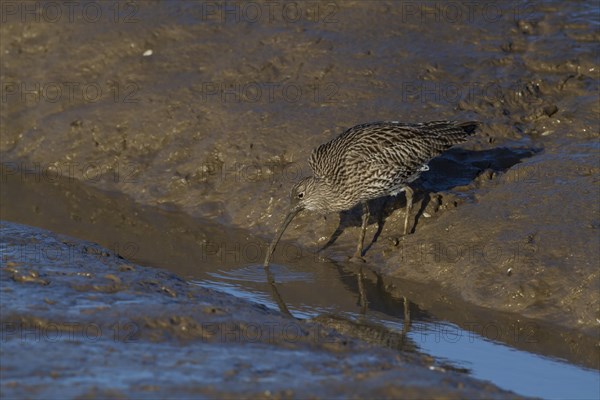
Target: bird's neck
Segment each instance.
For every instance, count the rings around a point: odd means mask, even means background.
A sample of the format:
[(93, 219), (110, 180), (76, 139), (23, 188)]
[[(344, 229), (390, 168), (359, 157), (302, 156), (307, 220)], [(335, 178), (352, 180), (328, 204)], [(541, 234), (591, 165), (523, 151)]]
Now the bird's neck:
[(339, 211), (339, 207), (337, 205), (335, 200), (339, 198), (339, 194), (335, 193), (334, 187), (326, 180), (321, 178), (314, 178), (316, 184), (314, 196), (315, 196), (316, 200), (314, 204), (313, 210), (321, 214), (326, 214), (334, 212)]

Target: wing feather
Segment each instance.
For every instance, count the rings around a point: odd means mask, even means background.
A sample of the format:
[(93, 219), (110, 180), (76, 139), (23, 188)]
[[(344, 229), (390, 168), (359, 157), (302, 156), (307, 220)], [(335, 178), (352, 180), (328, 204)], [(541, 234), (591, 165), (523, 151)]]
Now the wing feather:
[(354, 126), (330, 141), (317, 147), (310, 156), (309, 163), (316, 177), (328, 180), (332, 183), (346, 186), (360, 183), (360, 187), (384, 187), (391, 182), (404, 183), (411, 180), (420, 173), (422, 168), (428, 161), (453, 145), (465, 141), (467, 137), (474, 133), (477, 123), (473, 122), (459, 123), (452, 121), (436, 121), (425, 123), (411, 124), (392, 121), (393, 122), (378, 122)]

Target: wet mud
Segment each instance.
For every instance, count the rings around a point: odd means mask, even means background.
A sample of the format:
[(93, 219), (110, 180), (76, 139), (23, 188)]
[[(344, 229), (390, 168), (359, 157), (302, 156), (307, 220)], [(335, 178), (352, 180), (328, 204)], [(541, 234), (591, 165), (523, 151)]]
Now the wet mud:
[(115, 396), (154, 398), (177, 396), (264, 398), (330, 397), (369, 396), (394, 397), (398, 396), (463, 398), (470, 397), (503, 398), (509, 393), (436, 363), (431, 357), (408, 351), (401, 353), (355, 340), (317, 322), (303, 321), (285, 317), (258, 304), (246, 302), (225, 294), (196, 286), (168, 272), (131, 263), (99, 245), (28, 226), (4, 222), (1, 226), (2, 242), (1, 296), (2, 304), (2, 396), (8, 398), (94, 397)]
[[(207, 302), (234, 304), (224, 320), (283, 319), (279, 313), (253, 308), (216, 292), (208, 294), (185, 282), (218, 266), (259, 264), (278, 223), (286, 212), (289, 188), (310, 171), (307, 160), (311, 150), (354, 124), (379, 120), (417, 121), (443, 119), (478, 120), (484, 124), (478, 136), (432, 161), (429, 170), (416, 183), (413, 233), (402, 237), (404, 197), (372, 201), (363, 285), (384, 288), (393, 307), (405, 308), (404, 297), (410, 298), (409, 311), (425, 310), (460, 325), (493, 323), (536, 340), (513, 334), (498, 339), (512, 345), (598, 369), (600, 317), (599, 165), (598, 32), (595, 4), (583, 2), (494, 2), (490, 8), (478, 3), (388, 2), (300, 3), (293, 19), (288, 8), (261, 3), (176, 2), (95, 4), (103, 11), (95, 22), (79, 8), (71, 21), (66, 10), (60, 20), (39, 2), (37, 14), (28, 13), (16, 2), (4, 9), (0, 37), (2, 96), (0, 154), (2, 161), (1, 219), (37, 226), (102, 244), (88, 247), (110, 255), (112, 269), (86, 277), (87, 260), (69, 272), (52, 260), (42, 270), (29, 261), (15, 266), (2, 259), (3, 293), (2, 321), (30, 326), (64, 322), (67, 315), (89, 324), (92, 317), (69, 307), (88, 295), (98, 298), (100, 309), (92, 312), (105, 322), (139, 313), (150, 319), (134, 319), (146, 329), (138, 341), (168, 361), (171, 353), (193, 376), (207, 365), (183, 363), (188, 348), (173, 344), (184, 339), (223, 349), (188, 324), (220, 318), (200, 310), (195, 295)], [(325, 275), (348, 268), (345, 258), (352, 253), (360, 225), (358, 209), (325, 218), (302, 212), (293, 222), (275, 255), (275, 266), (300, 265), (311, 273)], [(217, 382), (239, 382), (235, 392), (245, 390), (237, 371), (215, 377), (214, 389), (164, 383), (158, 389), (146, 375), (122, 384), (134, 393), (227, 395)], [(102, 337), (97, 341), (112, 352), (87, 353), (90, 369), (126, 357), (134, 370), (139, 360), (129, 345)], [(339, 353), (358, 355), (346, 364), (353, 375), (367, 350), (326, 350), (305, 340), (296, 356), (323, 356), (318, 372)], [(324, 316), (312, 322), (357, 337), (358, 348), (379, 329)], [(399, 394), (378, 377), (397, 373), (397, 359), (381, 349), (391, 368), (371, 376), (375, 363), (365, 363), (370, 387), (386, 397)], [(333, 288), (315, 287), (322, 301), (355, 301), (359, 286), (332, 279)], [(25, 395), (37, 384), (41, 393), (51, 395), (40, 371), (26, 371), (33, 379), (25, 389), (10, 381), (2, 390)], [(53, 344), (40, 343), (48, 364), (63, 351), (76, 358), (76, 344), (60, 340)], [(53, 234), (3, 224), (3, 246), (30, 236)], [(299, 375), (313, 373), (290, 363), (270, 371), (250, 367), (251, 381), (261, 382), (289, 367)], [(3, 364), (19, 365), (21, 340), (11, 337), (3, 345)], [(401, 335), (370, 342), (388, 348), (412, 347)], [(273, 351), (273, 363), (286, 344), (253, 344), (251, 352)], [(83, 383), (72, 395), (112, 396)], [(133, 290), (143, 301), (113, 305), (115, 299)], [(318, 392), (299, 383), (292, 394), (278, 391), (280, 398)], [(39, 309), (33, 302), (40, 289), (51, 303)], [(315, 295), (291, 288), (284, 300)], [(145, 275), (159, 273), (134, 264), (163, 268), (160, 278)], [(89, 372), (115, 381), (104, 369)], [(2, 368), (3, 377), (26, 373)], [(46, 290), (60, 285), (58, 300)], [(175, 325), (166, 315), (183, 316)], [(119, 271), (121, 265), (132, 265), (133, 271)], [(337, 294), (350, 290), (349, 300)]]

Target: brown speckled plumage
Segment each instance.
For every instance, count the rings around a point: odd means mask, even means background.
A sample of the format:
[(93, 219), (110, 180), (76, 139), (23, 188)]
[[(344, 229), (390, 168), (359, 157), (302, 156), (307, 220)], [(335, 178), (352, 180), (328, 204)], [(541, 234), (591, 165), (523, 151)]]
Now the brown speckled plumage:
[(360, 235), (355, 258), (360, 258), (368, 216), (367, 201), (373, 199), (405, 191), (407, 196), (407, 206), (405, 224), (405, 235), (408, 227), (408, 217), (412, 204), (412, 191), (407, 184), (418, 178), (422, 172), (428, 170), (427, 164), (429, 160), (456, 144), (466, 141), (468, 137), (475, 133), (478, 126), (478, 122), (437, 121), (413, 124), (391, 121), (363, 124), (352, 127), (330, 141), (314, 149), (308, 161), (315, 175), (303, 179), (293, 187), (290, 197), (291, 206), (290, 211), (280, 228), (270, 247), (265, 260), (266, 267), (276, 245), (288, 224), (299, 211), (305, 209), (324, 214), (349, 209), (358, 204), (363, 204), (363, 228)]

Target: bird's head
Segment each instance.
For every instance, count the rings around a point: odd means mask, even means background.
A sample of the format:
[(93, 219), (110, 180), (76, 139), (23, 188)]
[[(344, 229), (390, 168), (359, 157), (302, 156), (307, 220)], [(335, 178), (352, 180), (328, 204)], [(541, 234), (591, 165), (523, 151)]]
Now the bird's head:
[(290, 195), (290, 207), (288, 213), (276, 233), (270, 245), (265, 258), (264, 266), (268, 267), (272, 255), (276, 247), (278, 242), (286, 229), (296, 215), (301, 211), (305, 209), (312, 211), (317, 211), (321, 213), (325, 213), (329, 211), (328, 206), (328, 202), (331, 197), (330, 193), (331, 191), (328, 185), (324, 180), (312, 176), (303, 179), (292, 188)]
[(303, 179), (296, 184), (292, 189), (290, 195), (290, 210), (298, 210), (298, 211), (306, 209), (310, 211), (317, 211), (326, 212), (328, 208), (327, 205), (327, 201), (331, 198), (328, 194), (328, 187), (324, 180), (312, 176)]

